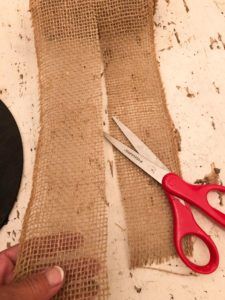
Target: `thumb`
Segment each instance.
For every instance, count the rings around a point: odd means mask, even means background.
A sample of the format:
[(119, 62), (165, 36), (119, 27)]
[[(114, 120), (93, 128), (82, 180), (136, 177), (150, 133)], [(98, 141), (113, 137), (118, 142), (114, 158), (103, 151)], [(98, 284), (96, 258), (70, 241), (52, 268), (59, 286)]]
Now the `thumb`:
[(36, 274), (32, 276), (26, 278), (20, 282), (9, 285), (4, 287), (5, 291), (4, 291), (6, 296), (8, 291), (8, 295), (12, 295), (16, 298), (10, 297), (5, 299), (12, 299), (12, 300), (16, 299), (25, 300), (29, 299), (30, 300), (48, 300), (52, 298), (61, 288), (64, 282), (64, 271), (60, 267), (56, 266), (54, 268), (48, 269), (44, 272)]

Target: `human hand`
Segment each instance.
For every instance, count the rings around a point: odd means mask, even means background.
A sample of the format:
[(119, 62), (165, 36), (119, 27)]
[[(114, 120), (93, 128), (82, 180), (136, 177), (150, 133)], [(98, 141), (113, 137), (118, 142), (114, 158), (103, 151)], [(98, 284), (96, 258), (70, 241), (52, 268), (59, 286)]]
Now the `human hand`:
[[(18, 252), (18, 245), (0, 253), (0, 300), (48, 300), (58, 293), (64, 282), (64, 273), (65, 271), (66, 282), (64, 291), (60, 292), (59, 296), (70, 297), (72, 293), (76, 299), (82, 299), (91, 300), (99, 293), (99, 285), (97, 279), (101, 267), (99, 263), (96, 259), (89, 257), (71, 258), (67, 260), (58, 261), (59, 265), (63, 268), (64, 272), (61, 270), (62, 277), (57, 278), (62, 280), (57, 285), (53, 286), (48, 282), (48, 273), (60, 271), (59, 267), (46, 269), (47, 262), (43, 261), (35, 265), (35, 269), (41, 272), (31, 277), (28, 277), (19, 282), (13, 282), (13, 273), (17, 258)], [(34, 258), (36, 255), (51, 261), (56, 255), (65, 252), (63, 251), (76, 250), (84, 246), (84, 240), (82, 235), (78, 233), (64, 233), (63, 235), (59, 233), (59, 234), (34, 238), (25, 242), (25, 248), (32, 252)]]
[[(62, 290), (57, 294), (57, 298), (62, 299), (70, 299), (91, 300), (96, 299), (96, 296), (100, 293), (99, 276), (102, 272), (101, 267), (101, 263), (95, 258), (85, 254), (85, 240), (83, 234), (76, 232), (74, 233), (68, 232), (59, 233), (45, 236), (36, 237), (32, 239), (29, 239), (23, 243), (22, 256), (29, 261), (29, 273), (32, 270), (39, 271), (43, 270), (46, 266), (51, 265), (53, 266), (55, 261), (62, 267), (65, 273), (66, 280)], [(79, 252), (84, 254), (79, 256)]]
[(18, 252), (18, 246), (15, 246), (0, 253), (0, 300), (14, 300), (18, 299), (23, 300), (48, 300), (52, 298), (60, 290), (63, 285), (64, 281), (64, 271), (60, 267), (56, 267), (50, 268), (34, 275), (26, 278), (19, 282), (13, 282), (14, 274), (14, 270), (17, 258)]

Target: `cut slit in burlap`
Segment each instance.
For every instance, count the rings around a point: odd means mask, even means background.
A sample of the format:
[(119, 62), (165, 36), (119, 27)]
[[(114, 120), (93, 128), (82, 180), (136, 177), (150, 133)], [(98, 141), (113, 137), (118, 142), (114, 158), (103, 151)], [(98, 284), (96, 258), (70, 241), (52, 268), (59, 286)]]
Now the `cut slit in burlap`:
[[(39, 71), (41, 128), (34, 173), (32, 195), (24, 222), (20, 245), (20, 254), (16, 270), (18, 279), (51, 265), (60, 265), (66, 270), (66, 285), (55, 299), (106, 299), (108, 294), (106, 263), (107, 237), (107, 217), (106, 213), (102, 117), (101, 65), (104, 64), (104, 73), (107, 91), (110, 117), (115, 114), (148, 145), (172, 171), (179, 172), (179, 165), (176, 142), (173, 133), (173, 127), (167, 109), (155, 56), (153, 26), (153, 0), (32, 0), (30, 4), (34, 29)], [(159, 262), (175, 254), (172, 236), (172, 216), (168, 202), (157, 184), (118, 153), (116, 153), (116, 161), (127, 225), (130, 254), (130, 267), (139, 267), (148, 262)], [(109, 130), (116, 138), (125, 139), (112, 122)]]
[[(164, 163), (170, 170), (179, 174), (180, 170), (178, 155), (179, 146), (174, 126), (168, 113), (164, 91), (162, 85), (155, 53), (153, 20), (154, 4), (150, 1), (123, 1), (123, 6), (118, 9), (114, 9), (112, 13), (114, 21), (110, 22), (102, 16), (99, 22), (100, 43), (105, 67), (105, 79), (108, 98), (110, 119), (110, 134), (129, 145), (126, 139), (112, 120), (111, 116), (116, 116), (123, 122), (145, 142)], [(147, 263), (161, 262), (176, 254), (173, 244), (173, 220), (170, 206), (160, 186), (152, 179), (116, 151), (116, 161), (122, 198), (126, 216), (131, 267), (140, 267)], [(101, 9), (101, 15), (105, 15), (113, 1), (104, 2), (104, 9)], [(185, 246), (187, 253), (191, 253), (190, 239), (186, 239)]]

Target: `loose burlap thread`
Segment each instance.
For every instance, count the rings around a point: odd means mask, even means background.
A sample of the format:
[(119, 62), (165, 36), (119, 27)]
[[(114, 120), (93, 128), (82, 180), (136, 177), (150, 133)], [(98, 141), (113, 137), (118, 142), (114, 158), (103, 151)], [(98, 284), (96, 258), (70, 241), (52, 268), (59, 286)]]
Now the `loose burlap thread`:
[[(105, 76), (110, 116), (116, 115), (148, 145), (171, 170), (179, 173), (178, 149), (174, 134), (174, 129), (166, 107), (166, 103), (155, 55), (153, 25), (154, 0), (31, 0), (31, 6), (39, 70), (41, 127), (34, 173), (32, 195), (25, 218), (20, 244), (20, 254), (16, 270), (18, 279), (51, 265), (61, 265), (66, 271), (66, 285), (55, 299), (106, 299), (108, 292), (106, 265), (107, 231), (103, 148), (101, 76)], [(157, 184), (118, 153), (115, 153), (123, 202), (126, 216), (130, 254), (130, 267), (139, 267), (148, 262), (159, 262), (175, 254), (172, 235), (172, 216), (168, 202)], [(110, 132), (117, 138), (126, 141), (114, 124), (110, 123)], [(102, 61), (104, 65), (104, 74), (100, 73)], [(186, 248), (191, 249), (189, 241)]]

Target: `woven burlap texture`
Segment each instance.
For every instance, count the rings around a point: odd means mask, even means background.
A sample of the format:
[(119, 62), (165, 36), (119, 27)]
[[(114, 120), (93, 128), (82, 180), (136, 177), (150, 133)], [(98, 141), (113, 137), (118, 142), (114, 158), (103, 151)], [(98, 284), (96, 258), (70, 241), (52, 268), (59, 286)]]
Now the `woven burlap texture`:
[[(157, 63), (154, 42), (154, 31), (153, 20), (155, 7), (153, 1), (145, 0), (129, 0), (125, 1), (99, 1), (98, 22), (101, 49), (105, 68), (105, 77), (108, 100), (108, 106), (110, 118), (110, 134), (127, 144), (126, 139), (112, 120), (111, 116), (116, 116), (144, 141), (164, 163), (170, 170), (179, 174), (180, 170), (178, 155), (179, 143), (175, 129), (167, 110), (166, 101)], [(161, 186), (116, 151), (116, 163), (118, 171), (121, 192), (126, 215), (131, 267), (140, 267), (147, 263), (161, 262), (176, 254), (173, 244), (173, 219), (170, 205), (162, 190)], [(191, 252), (190, 239), (184, 240), (184, 247), (189, 255)]]
[[(25, 218), (20, 244), (20, 253), (16, 270), (18, 279), (51, 265), (61, 265), (66, 271), (66, 285), (55, 299), (106, 299), (108, 294), (106, 264), (107, 232), (104, 167), (101, 76), (105, 76), (110, 116), (116, 115), (140, 137), (147, 145), (151, 147), (167, 166), (179, 173), (179, 164), (174, 129), (168, 113), (155, 55), (153, 29), (153, 0), (31, 0), (31, 6), (39, 70), (41, 127), (34, 173), (32, 195)], [(122, 196), (127, 222), (131, 267), (141, 266), (148, 262), (159, 262), (175, 254), (172, 235), (172, 216), (168, 201), (157, 184), (116, 152), (116, 160)], [(109, 129), (114, 136), (127, 142), (112, 122)], [(102, 63), (105, 69), (102, 74)]]
[(20, 278), (27, 274), (41, 270), (50, 265), (59, 265), (63, 267), (66, 273), (66, 282), (63, 290), (57, 295), (55, 299), (89, 299), (97, 294), (99, 299), (106, 299), (107, 291), (106, 255), (107, 241), (107, 225), (105, 191), (104, 150), (102, 128), (102, 100), (100, 87), (101, 83), (101, 54), (99, 45), (97, 25), (94, 12), (89, 1), (32, 0), (30, 6), (33, 22), (38, 60), (40, 88), (40, 122), (41, 128), (37, 151), (37, 155), (34, 173), (32, 196), (26, 213), (20, 245), (20, 254), (17, 269), (17, 277)]

